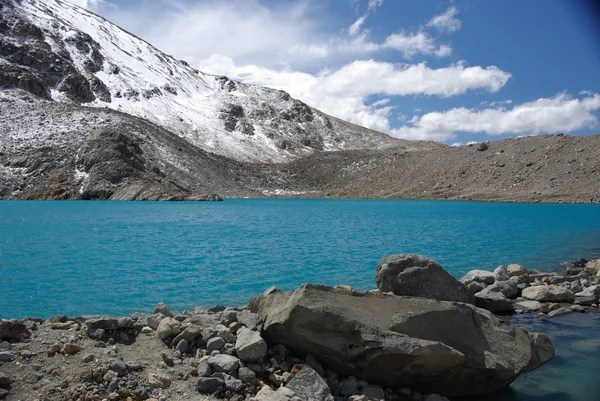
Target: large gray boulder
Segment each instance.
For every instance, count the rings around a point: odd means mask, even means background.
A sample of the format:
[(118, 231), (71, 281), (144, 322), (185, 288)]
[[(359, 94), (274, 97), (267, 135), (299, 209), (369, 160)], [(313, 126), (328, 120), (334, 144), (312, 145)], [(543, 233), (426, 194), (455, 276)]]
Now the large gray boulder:
[(495, 285), (492, 285), (475, 294), (476, 303), (475, 304), (477, 307), (482, 308), (494, 313), (502, 313), (513, 312), (515, 309), (513, 304), (503, 293), (500, 287)]
[(249, 329), (245, 327), (241, 327), (237, 333), (237, 337), (234, 349), (240, 359), (245, 362), (262, 362), (267, 353), (267, 344), (258, 332)]
[(531, 300), (536, 300), (542, 302), (574, 302), (576, 296), (570, 290), (564, 287), (555, 285), (540, 285), (538, 286), (534, 286), (523, 289), (522, 293), (522, 297)]
[(488, 394), (507, 386), (521, 373), (538, 368), (553, 357), (554, 349), (547, 336), (504, 325), (491, 313), (468, 304), (397, 296), (383, 293), (359, 293), (306, 284), (291, 292), (273, 294), (252, 299), (249, 307), (263, 318), (263, 337), (270, 342), (284, 345), (302, 357), (311, 354), (325, 366), (339, 375), (352, 375), (371, 383), (394, 388), (409, 387), (417, 391), (455, 397)]
[(383, 292), (392, 292), (397, 295), (413, 296), (448, 301), (454, 301), (474, 303), (474, 299), (470, 290), (447, 272), (436, 262), (423, 256), (414, 254), (398, 254), (385, 257), (378, 264), (375, 277), (378, 288)]
[(495, 282), (495, 278), (494, 273), (486, 270), (471, 270), (465, 275), (460, 279), (460, 282), (467, 285), (474, 281), (485, 284), (492, 284)]

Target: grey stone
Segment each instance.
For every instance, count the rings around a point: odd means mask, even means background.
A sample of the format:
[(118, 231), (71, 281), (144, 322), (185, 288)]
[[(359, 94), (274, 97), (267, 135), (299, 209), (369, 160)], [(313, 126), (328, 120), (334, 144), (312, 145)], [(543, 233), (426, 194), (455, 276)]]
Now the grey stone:
[(12, 349), (12, 344), (6, 341), (2, 341), (1, 343), (0, 341), (0, 350), (9, 351)]
[(486, 270), (471, 270), (458, 281), (466, 285), (474, 281), (485, 284), (493, 284), (495, 280), (494, 273)]
[(517, 296), (519, 291), (518, 289), (518, 285), (515, 281), (509, 280), (500, 281), (488, 287), (489, 291), (495, 291), (494, 288), (498, 288), (506, 298), (513, 298)]
[(153, 330), (157, 330), (160, 323), (166, 316), (162, 314), (154, 314), (150, 316), (147, 318), (148, 326), (152, 328)]
[(128, 370), (128, 366), (124, 361), (120, 360), (114, 360), (110, 365), (110, 370), (111, 370), (117, 373), (119, 377), (127, 375)]
[(516, 277), (520, 276), (527, 275), (527, 270), (522, 266), (518, 264), (509, 264), (507, 268), (508, 273), (510, 277)]
[(189, 344), (188, 343), (185, 339), (180, 339), (182, 340), (179, 340), (175, 348), (183, 354), (187, 353), (189, 348)]
[(508, 272), (505, 267), (501, 265), (496, 268), (493, 273), (494, 278), (495, 282), (506, 281), (510, 279)]
[(548, 313), (548, 317), (551, 318), (552, 318), (567, 314), (571, 313), (574, 311), (569, 307), (561, 307), (561, 308), (551, 311)]
[(0, 387), (4, 387), (5, 388), (10, 387), (11, 383), (12, 385), (12, 381), (4, 372), (0, 372)]
[(169, 338), (173, 338), (178, 335), (181, 331), (181, 323), (173, 318), (169, 317), (165, 317), (159, 324), (156, 330), (156, 338), (163, 341)]
[(268, 288), (263, 292), (263, 295), (268, 295), (273, 294), (278, 292), (282, 292), (277, 288), (278, 287), (272, 286)]
[(150, 373), (148, 376), (148, 381), (151, 388), (166, 388), (170, 387), (171, 383), (171, 379), (168, 375), (155, 373)]
[(420, 255), (397, 254), (385, 257), (378, 264), (375, 277), (378, 288), (383, 292), (393, 292), (397, 295), (411, 296), (441, 300), (474, 303), (474, 296), (466, 287), (447, 272), (436, 262)]
[(522, 297), (531, 300), (536, 300), (542, 302), (573, 302), (575, 298), (574, 294), (571, 291), (564, 287), (553, 285), (537, 285), (539, 286), (534, 286), (523, 289), (522, 293)]
[(498, 286), (493, 285), (474, 295), (476, 300), (475, 305), (478, 307), (486, 309), (494, 313), (514, 312), (514, 308), (513, 303), (503, 294)]
[(31, 334), (24, 323), (14, 320), (6, 320), (1, 322), (0, 323), (0, 341), (19, 342), (23, 340), (31, 337)]
[(215, 337), (208, 340), (207, 343), (206, 347), (209, 353), (215, 350), (220, 350), (225, 344), (225, 340), (220, 337)]
[[(273, 391), (269, 386), (264, 386), (256, 395), (254, 398), (258, 401), (289, 401), (289, 399), (283, 392), (279, 392)], [(308, 399), (304, 401), (309, 401)]]
[(90, 319), (85, 322), (85, 324), (88, 328), (88, 335), (93, 332), (99, 329), (108, 330), (119, 330), (128, 329), (133, 327), (134, 321), (130, 318), (126, 317), (122, 318), (100, 317), (98, 318)]
[(254, 379), (256, 378), (256, 373), (250, 369), (246, 367), (240, 367), (238, 373), (238, 378), (243, 381), (242, 382), (246, 383), (250, 382)]
[(597, 299), (600, 298), (600, 285), (594, 285), (587, 288), (582, 291), (575, 294), (575, 296), (580, 297), (593, 297)]
[(241, 324), (245, 326), (250, 329), (253, 329), (258, 327), (261, 321), (260, 316), (257, 315), (257, 314), (246, 311), (242, 311), (237, 314), (237, 321)]
[(536, 312), (541, 310), (542, 304), (538, 301), (531, 301), (523, 300), (525, 301), (521, 301), (514, 303), (515, 310), (520, 310), (527, 313), (532, 312)]
[(216, 390), (221, 388), (224, 384), (224, 380), (218, 377), (199, 377), (196, 383), (197, 390), (201, 393), (210, 393)]
[(571, 276), (567, 275), (552, 275), (548, 276), (548, 280), (549, 284), (554, 285), (563, 283), (568, 282), (573, 282), (577, 281), (577, 282), (583, 279), (589, 279), (589, 273), (585, 272), (575, 275)]
[(286, 387), (293, 391), (301, 398), (307, 401), (335, 401), (326, 382), (317, 372), (308, 365), (304, 365), (300, 371), (295, 374)]
[[(447, 302), (418, 298), (400, 297), (379, 293), (350, 293), (323, 286), (304, 285), (294, 291), (258, 297), (251, 300), (250, 309), (257, 312), (264, 319), (263, 336), (270, 342), (284, 345), (298, 355), (312, 354), (321, 362), (340, 375), (352, 375), (368, 382), (396, 388), (409, 386), (415, 390), (455, 397), (489, 394), (510, 384), (521, 372), (533, 370), (549, 360), (554, 351), (550, 342), (541, 341), (546, 335), (539, 334), (537, 343), (533, 343), (534, 333), (505, 325), (489, 312), (465, 303)], [(547, 359), (538, 357), (543, 354)]]
[(240, 391), (244, 388), (242, 381), (228, 374), (222, 372), (218, 372), (218, 373), (213, 374), (213, 377), (218, 377), (222, 379), (223, 379), (224, 383), (225, 389), (233, 392), (236, 393)]
[(576, 296), (574, 303), (577, 305), (590, 306), (598, 303), (598, 298), (591, 296)]
[(212, 375), (212, 371), (209, 364), (207, 359), (202, 359), (198, 364), (197, 368), (198, 374), (201, 377), (208, 377)]
[(186, 340), (189, 344), (193, 342), (201, 335), (201, 331), (199, 327), (194, 325), (192, 325), (184, 328), (182, 332), (175, 337), (173, 341), (176, 345), (181, 339)]
[(154, 309), (153, 314), (157, 314), (159, 313), (165, 316), (166, 317), (173, 317), (173, 315), (171, 311), (168, 308), (165, 303), (161, 302), (157, 304)]
[(213, 372), (226, 372), (226, 373), (234, 371), (238, 369), (240, 365), (240, 360), (234, 356), (223, 354), (219, 354), (208, 358), (208, 362), (210, 367)]
[(486, 288), (485, 287), (484, 284), (474, 281), (467, 285), (468, 290), (473, 294), (475, 294), (481, 291)]
[(245, 327), (241, 327), (237, 333), (237, 339), (235, 345), (235, 351), (240, 359), (245, 362), (261, 362), (267, 354), (267, 344), (258, 332), (249, 329)]

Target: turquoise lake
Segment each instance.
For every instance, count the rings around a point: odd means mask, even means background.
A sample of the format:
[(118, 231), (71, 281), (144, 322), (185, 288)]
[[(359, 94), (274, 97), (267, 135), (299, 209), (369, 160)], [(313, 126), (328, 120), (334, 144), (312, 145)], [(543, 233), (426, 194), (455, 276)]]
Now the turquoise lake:
[[(581, 257), (600, 257), (600, 206), (392, 200), (228, 199), (218, 203), (104, 202), (0, 202), (0, 318), (35, 316), (102, 314), (124, 315), (135, 311), (150, 312), (157, 302), (164, 301), (173, 310), (189, 309), (197, 305), (241, 305), (273, 284), (285, 291), (305, 282), (331, 285), (346, 284), (359, 289), (375, 289), (374, 274), (377, 263), (383, 256), (395, 253), (420, 253), (436, 260), (458, 278), (471, 269), (479, 268), (491, 270), (501, 264), (517, 263), (541, 270), (555, 269), (559, 263)], [(600, 313), (567, 316), (546, 322), (524, 316), (516, 317), (513, 324), (549, 333), (557, 347), (558, 357), (542, 368), (518, 379), (498, 400), (600, 400), (597, 373), (600, 369)]]

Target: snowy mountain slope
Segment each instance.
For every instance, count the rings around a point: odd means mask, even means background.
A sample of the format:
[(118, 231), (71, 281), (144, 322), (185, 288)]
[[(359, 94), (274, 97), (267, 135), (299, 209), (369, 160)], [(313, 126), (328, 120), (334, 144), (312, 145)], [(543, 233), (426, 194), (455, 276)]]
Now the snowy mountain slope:
[(205, 74), (163, 53), (144, 41), (102, 18), (64, 0), (0, 0), (0, 87), (22, 89), (44, 98), (66, 103), (74, 103), (96, 108), (108, 108), (146, 119), (165, 128), (201, 149), (242, 161), (269, 162), (283, 162), (310, 155), (316, 151), (331, 151), (349, 149), (378, 149), (394, 146), (429, 147), (427, 143), (402, 141), (328, 116), (278, 90), (241, 84), (222, 77)]

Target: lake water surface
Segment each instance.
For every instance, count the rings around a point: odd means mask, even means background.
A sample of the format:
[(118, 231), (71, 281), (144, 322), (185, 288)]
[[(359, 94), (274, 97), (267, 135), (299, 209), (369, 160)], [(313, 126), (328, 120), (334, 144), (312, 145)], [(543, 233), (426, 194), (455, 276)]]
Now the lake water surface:
[[(150, 312), (157, 302), (164, 301), (173, 310), (189, 309), (196, 306), (245, 304), (272, 284), (286, 291), (306, 282), (331, 285), (346, 284), (359, 289), (375, 289), (374, 274), (379, 258), (392, 253), (419, 253), (437, 260), (456, 278), (473, 268), (493, 269), (500, 264), (519, 263), (528, 268), (553, 269), (561, 262), (581, 257), (600, 257), (600, 205), (507, 204), (468, 202), (385, 200), (229, 199), (219, 203), (103, 202), (0, 202), (0, 318), (35, 316), (102, 314), (124, 315), (136, 311)], [(561, 355), (549, 365), (518, 380), (504, 399), (600, 400), (600, 394), (587, 397), (600, 369), (600, 319), (577, 315), (548, 323), (521, 317), (515, 323), (551, 333)]]

